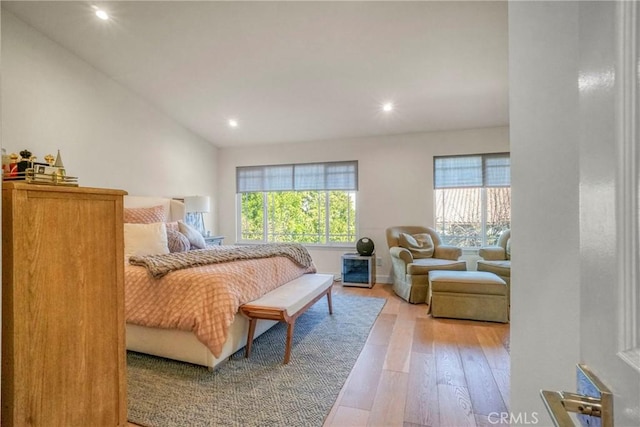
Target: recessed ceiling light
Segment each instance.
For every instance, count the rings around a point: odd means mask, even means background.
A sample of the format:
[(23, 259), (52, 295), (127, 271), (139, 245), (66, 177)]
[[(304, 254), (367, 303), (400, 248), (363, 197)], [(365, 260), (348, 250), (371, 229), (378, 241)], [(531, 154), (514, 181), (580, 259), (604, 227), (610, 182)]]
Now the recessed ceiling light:
[(109, 18), (109, 16), (104, 10), (100, 9), (96, 9), (95, 13), (97, 17), (103, 20), (108, 20)]
[(237, 127), (238, 125), (238, 121), (234, 119), (230, 119), (228, 122), (229, 126), (233, 128)]
[(389, 112), (393, 110), (393, 104), (390, 102), (386, 102), (388, 103), (383, 104), (382, 108), (384, 112)]

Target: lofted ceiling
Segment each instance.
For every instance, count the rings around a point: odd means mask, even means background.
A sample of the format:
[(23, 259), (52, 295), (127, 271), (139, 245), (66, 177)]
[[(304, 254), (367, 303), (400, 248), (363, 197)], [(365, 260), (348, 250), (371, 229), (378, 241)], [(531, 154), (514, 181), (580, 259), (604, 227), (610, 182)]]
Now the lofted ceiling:
[[(294, 2), (134, 1), (112, 2), (55, 1), (2, 1), (2, 7), (152, 104), (190, 130), (219, 147), (341, 139), (431, 131), (508, 126), (508, 34), (506, 1), (346, 2)], [(99, 6), (110, 14), (111, 20), (97, 20), (92, 6)], [(387, 113), (380, 108), (384, 102), (393, 102), (394, 109)], [(236, 129), (227, 125), (230, 118), (239, 121)]]

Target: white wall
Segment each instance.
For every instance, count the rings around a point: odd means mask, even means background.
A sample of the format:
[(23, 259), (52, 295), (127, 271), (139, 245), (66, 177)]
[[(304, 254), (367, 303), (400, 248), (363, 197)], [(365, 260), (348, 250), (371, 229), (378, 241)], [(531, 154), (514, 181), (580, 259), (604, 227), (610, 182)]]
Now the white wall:
[(578, 51), (578, 2), (509, 2), (509, 30), (510, 118), (512, 174), (512, 238), (515, 254), (512, 262), (511, 315), (511, 411), (523, 421), (527, 415), (530, 422), (535, 412), (541, 425), (551, 425), (550, 420), (539, 396), (540, 389), (575, 391), (575, 364), (579, 362), (579, 302), (580, 298), (579, 207)]
[[(385, 235), (385, 228), (395, 225), (433, 225), (433, 156), (442, 155), (509, 151), (508, 127), (448, 132), (439, 132), (306, 143), (219, 149), (218, 157), (219, 207), (219, 223), (221, 233), (227, 236), (225, 242), (230, 243), (235, 241), (236, 214), (235, 167), (241, 166), (322, 161), (359, 160), (359, 188), (358, 195), (359, 237), (368, 236), (375, 242), (377, 256), (382, 258), (382, 267), (377, 268), (378, 281), (387, 281), (391, 267)], [(329, 249), (323, 248), (310, 250), (319, 271), (336, 274), (340, 273), (340, 255), (356, 249)]]
[[(201, 194), (212, 195), (214, 213), (205, 216), (212, 233), (226, 235), (226, 244), (235, 242), (235, 167), (241, 165), (357, 159), (360, 165), (359, 217), (359, 236), (370, 236), (377, 245), (378, 256), (382, 257), (383, 265), (377, 269), (380, 281), (388, 280), (390, 266), (384, 233), (386, 227), (397, 224), (433, 224), (432, 187), (432, 156), (439, 155), (509, 151), (508, 128), (499, 128), (418, 134), (236, 149), (218, 149), (181, 126), (150, 104), (4, 10), (2, 16), (2, 146), (10, 153), (27, 148), (42, 161), (45, 155), (60, 149), (69, 175), (79, 176), (82, 186), (121, 188), (133, 195), (155, 195), (178, 196)], [(340, 273), (340, 256), (346, 249), (318, 249), (312, 251), (320, 270)]]
[[(55, 154), (59, 148), (68, 174), (79, 177), (80, 185), (123, 189), (134, 195), (160, 195), (167, 196), (208, 195), (215, 196), (217, 187), (216, 178), (217, 149), (205, 140), (190, 132), (148, 103), (74, 55), (24, 23), (3, 9), (1, 26), (2, 70), (2, 146), (9, 153), (28, 148), (41, 162), (48, 153)], [(205, 215), (209, 228), (215, 232), (215, 213)]]

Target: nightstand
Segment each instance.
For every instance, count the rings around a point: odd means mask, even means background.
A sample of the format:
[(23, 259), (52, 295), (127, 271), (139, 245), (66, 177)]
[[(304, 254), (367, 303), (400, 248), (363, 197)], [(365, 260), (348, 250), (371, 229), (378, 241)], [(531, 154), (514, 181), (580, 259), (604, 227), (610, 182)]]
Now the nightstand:
[(206, 236), (208, 237), (204, 237), (205, 243), (209, 246), (221, 245), (223, 244), (224, 236)]
[(357, 253), (347, 253), (342, 256), (342, 282), (344, 286), (366, 287), (371, 288), (374, 284), (376, 275), (375, 254), (370, 256), (362, 256)]

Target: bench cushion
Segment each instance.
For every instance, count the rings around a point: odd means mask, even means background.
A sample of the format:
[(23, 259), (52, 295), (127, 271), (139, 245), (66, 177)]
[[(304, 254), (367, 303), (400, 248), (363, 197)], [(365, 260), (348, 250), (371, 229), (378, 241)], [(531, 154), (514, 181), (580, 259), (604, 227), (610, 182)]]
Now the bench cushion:
[(506, 282), (496, 275), (488, 272), (466, 271), (433, 271), (429, 273), (429, 278), (433, 292), (444, 292), (473, 294), (496, 295), (507, 295), (507, 289)]
[(260, 298), (250, 302), (247, 306), (256, 306), (277, 308), (285, 311), (291, 317), (303, 307), (323, 292), (333, 284), (333, 275), (323, 274), (307, 274), (295, 279), (290, 282), (271, 291)]

